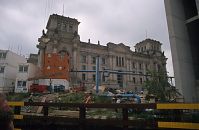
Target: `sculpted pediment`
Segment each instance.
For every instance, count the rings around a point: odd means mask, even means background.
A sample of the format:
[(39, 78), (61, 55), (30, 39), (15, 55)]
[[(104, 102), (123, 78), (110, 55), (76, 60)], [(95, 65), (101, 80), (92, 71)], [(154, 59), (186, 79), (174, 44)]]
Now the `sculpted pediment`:
[(108, 43), (107, 45), (111, 50), (119, 52), (123, 52), (124, 53), (130, 51), (130, 47), (125, 45), (122, 43), (116, 44), (112, 43)]

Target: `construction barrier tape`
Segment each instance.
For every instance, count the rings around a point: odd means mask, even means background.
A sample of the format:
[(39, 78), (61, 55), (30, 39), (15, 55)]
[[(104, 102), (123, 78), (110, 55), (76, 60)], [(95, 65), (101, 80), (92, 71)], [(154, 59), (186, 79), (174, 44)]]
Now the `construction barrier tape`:
[(8, 105), (11, 106), (24, 106), (24, 102), (8, 102)]
[(19, 119), (19, 120), (23, 119), (23, 115), (14, 115), (14, 119)]
[(194, 104), (182, 103), (184, 104), (178, 103), (164, 103), (166, 104), (163, 103), (161, 104), (157, 104), (157, 109), (198, 109), (199, 111), (199, 104), (196, 103)]
[(161, 128), (172, 128), (187, 129), (199, 129), (199, 123), (190, 123), (176, 122), (158, 122), (158, 127)]

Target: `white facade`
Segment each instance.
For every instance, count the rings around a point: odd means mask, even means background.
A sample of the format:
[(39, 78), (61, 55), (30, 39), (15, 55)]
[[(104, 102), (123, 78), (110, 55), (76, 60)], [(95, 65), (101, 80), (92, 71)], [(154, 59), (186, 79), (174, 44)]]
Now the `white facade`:
[(26, 62), (26, 58), (23, 56), (17, 54), (9, 50), (0, 50), (0, 92), (6, 93), (7, 92), (12, 92), (14, 91), (14, 87), (17, 71), (19, 62), (20, 63), (24, 63)]
[(46, 85), (50, 86), (50, 84), (51, 82), (52, 90), (54, 90), (54, 86), (62, 86), (60, 85), (65, 86), (65, 90), (68, 90), (69, 88), (69, 82), (65, 79), (39, 79), (39, 85)]
[(30, 85), (33, 85), (31, 84), (36, 83), (36, 81), (34, 80), (28, 81), (29, 78), (35, 77), (38, 71), (38, 67), (35, 65), (31, 63), (22, 63), (18, 65), (18, 69), (15, 85), (15, 91), (16, 93), (23, 92), (28, 92)]

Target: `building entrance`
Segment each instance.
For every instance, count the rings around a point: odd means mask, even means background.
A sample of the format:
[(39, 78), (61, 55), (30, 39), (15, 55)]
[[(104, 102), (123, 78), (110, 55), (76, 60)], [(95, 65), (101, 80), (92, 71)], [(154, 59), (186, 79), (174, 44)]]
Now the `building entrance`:
[(119, 87), (123, 87), (123, 75), (121, 74), (117, 74), (117, 82), (119, 85)]

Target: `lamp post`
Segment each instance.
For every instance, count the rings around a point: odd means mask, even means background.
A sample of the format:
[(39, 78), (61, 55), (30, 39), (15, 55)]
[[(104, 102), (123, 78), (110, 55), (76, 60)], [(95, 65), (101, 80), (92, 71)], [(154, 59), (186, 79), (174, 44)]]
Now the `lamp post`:
[(99, 91), (99, 56), (97, 56), (96, 59), (96, 93), (100, 92)]

